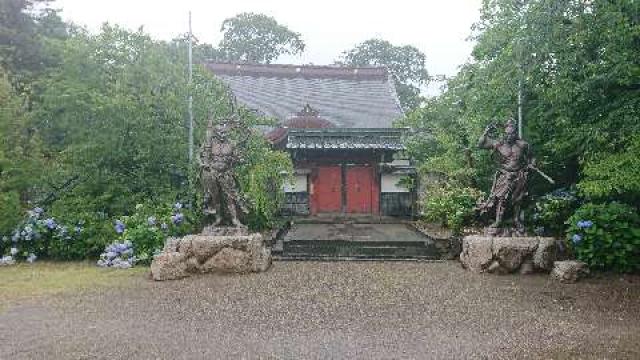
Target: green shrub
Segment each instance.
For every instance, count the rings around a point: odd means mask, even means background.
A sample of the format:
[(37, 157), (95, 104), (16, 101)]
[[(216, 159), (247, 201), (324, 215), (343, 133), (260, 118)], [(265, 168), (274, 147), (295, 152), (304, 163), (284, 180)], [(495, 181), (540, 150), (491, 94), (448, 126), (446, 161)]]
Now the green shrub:
[(619, 272), (632, 272), (640, 269), (640, 218), (634, 208), (620, 203), (613, 202), (606, 204), (597, 204), (589, 203), (580, 207), (567, 222), (567, 238), (573, 249), (577, 258), (586, 263), (591, 267), (602, 270), (611, 270)]
[(125, 216), (120, 219), (115, 220), (113, 228), (118, 236), (117, 242), (124, 243), (128, 241), (133, 244), (134, 253), (138, 262), (145, 264), (149, 263), (155, 253), (161, 250), (167, 237), (170, 236), (182, 236), (196, 231), (200, 223), (200, 218), (191, 205), (178, 202), (172, 205), (167, 205), (159, 206), (152, 204), (140, 204), (136, 205), (135, 212), (129, 216)]
[(27, 212), (28, 216), (15, 228), (11, 234), (3, 236), (0, 245), (0, 254), (11, 254), (14, 258), (19, 259), (34, 257), (41, 257), (58, 260), (74, 260), (86, 258), (85, 248), (86, 240), (84, 225), (84, 220), (73, 224), (69, 223), (64, 223), (46, 213), (42, 208), (37, 207)]
[(566, 227), (565, 222), (575, 211), (578, 206), (578, 199), (573, 190), (569, 190), (559, 189), (540, 197), (535, 203), (534, 209), (532, 217), (532, 222), (535, 226), (535, 233), (541, 235), (561, 236), (565, 233)]
[(451, 229), (455, 233), (459, 233), (464, 225), (473, 217), (476, 204), (478, 199), (482, 194), (479, 190), (468, 187), (457, 187), (446, 184), (442, 186), (431, 186), (427, 191), (426, 197), (423, 203), (423, 211), (426, 220), (439, 223)]

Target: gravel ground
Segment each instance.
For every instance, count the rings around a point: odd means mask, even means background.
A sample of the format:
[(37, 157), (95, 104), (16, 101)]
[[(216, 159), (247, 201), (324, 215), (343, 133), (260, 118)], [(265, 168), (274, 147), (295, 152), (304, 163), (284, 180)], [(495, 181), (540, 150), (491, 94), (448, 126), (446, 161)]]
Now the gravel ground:
[(101, 288), (13, 306), (0, 314), (0, 359), (133, 359), (316, 358), (422, 358), (445, 359), (475, 358), (482, 359), (546, 358), (640, 359), (640, 276), (602, 276), (571, 285), (558, 284), (542, 274), (524, 277), (481, 275), (464, 272), (456, 262), (276, 262), (268, 273), (241, 276), (207, 275), (170, 282), (154, 282), (140, 276), (119, 288)]

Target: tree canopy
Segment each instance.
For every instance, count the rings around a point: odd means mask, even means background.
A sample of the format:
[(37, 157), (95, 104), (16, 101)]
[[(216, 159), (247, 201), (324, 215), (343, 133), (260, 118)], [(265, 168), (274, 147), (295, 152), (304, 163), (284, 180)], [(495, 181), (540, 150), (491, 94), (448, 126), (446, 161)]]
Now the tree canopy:
[(344, 52), (340, 62), (352, 66), (386, 66), (392, 74), (399, 99), (405, 111), (417, 108), (421, 104), (420, 88), (428, 83), (429, 79), (429, 75), (426, 69), (426, 56), (419, 50), (415, 47), (408, 45), (400, 46), (396, 46), (385, 40), (377, 39), (371, 39), (361, 43), (350, 50)]
[[(464, 65), (456, 76), (448, 80), (445, 92), (408, 115), (403, 124), (416, 128), (416, 135), (409, 140), (411, 150), (421, 162), (423, 170), (439, 172), (460, 185), (488, 189), (492, 166), (490, 157), (475, 150), (477, 138), (487, 124), (517, 113), (518, 81), (523, 85), (524, 139), (531, 143), (541, 168), (557, 181), (555, 187), (576, 188), (584, 199), (590, 201), (605, 201), (620, 200), (638, 207), (640, 198), (640, 171), (638, 137), (640, 130), (640, 4), (634, 0), (610, 1), (484, 0), (481, 12), (481, 19), (474, 27), (475, 44), (472, 61)], [(555, 188), (533, 175), (533, 195), (540, 195)]]
[(241, 13), (224, 21), (221, 28), (223, 38), (219, 45), (219, 50), (223, 58), (228, 61), (239, 61), (253, 63), (263, 63), (268, 64), (277, 59), (280, 55), (287, 54), (295, 55), (304, 52), (305, 44), (300, 34), (292, 31), (285, 26), (280, 24), (272, 17), (263, 14), (247, 13)]

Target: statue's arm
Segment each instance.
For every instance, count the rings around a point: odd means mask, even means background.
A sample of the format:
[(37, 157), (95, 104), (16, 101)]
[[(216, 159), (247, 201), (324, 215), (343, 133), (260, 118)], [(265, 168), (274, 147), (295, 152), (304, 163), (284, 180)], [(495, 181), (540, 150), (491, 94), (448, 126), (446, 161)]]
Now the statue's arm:
[(489, 149), (493, 149), (497, 143), (496, 141), (489, 136), (489, 132), (495, 127), (491, 124), (490, 125), (486, 127), (483, 133), (480, 137), (478, 143), (478, 147), (480, 148)]

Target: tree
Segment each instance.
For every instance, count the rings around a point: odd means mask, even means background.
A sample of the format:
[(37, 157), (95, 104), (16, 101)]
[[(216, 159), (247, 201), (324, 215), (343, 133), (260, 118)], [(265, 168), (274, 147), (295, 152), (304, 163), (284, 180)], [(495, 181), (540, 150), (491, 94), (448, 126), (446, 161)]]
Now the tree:
[(224, 20), (221, 29), (224, 37), (219, 46), (219, 50), (227, 61), (239, 61), (253, 63), (264, 63), (269, 64), (283, 54), (298, 54), (304, 51), (305, 45), (300, 34), (290, 30), (285, 26), (278, 23), (274, 18), (262, 14), (242, 13)]
[(420, 88), (428, 83), (429, 77), (426, 67), (426, 56), (419, 50), (415, 47), (409, 45), (399, 46), (395, 46), (387, 41), (379, 39), (370, 39), (343, 53), (342, 63), (351, 66), (386, 66), (390, 71), (394, 80), (397, 93), (403, 108), (406, 111), (417, 108), (421, 103), (423, 99), (420, 95)]
[(13, 77), (28, 80), (36, 73), (51, 65), (55, 62), (44, 49), (47, 38), (64, 38), (67, 34), (67, 28), (55, 11), (48, 7), (49, 0), (2, 0), (0, 4), (0, 63)]

